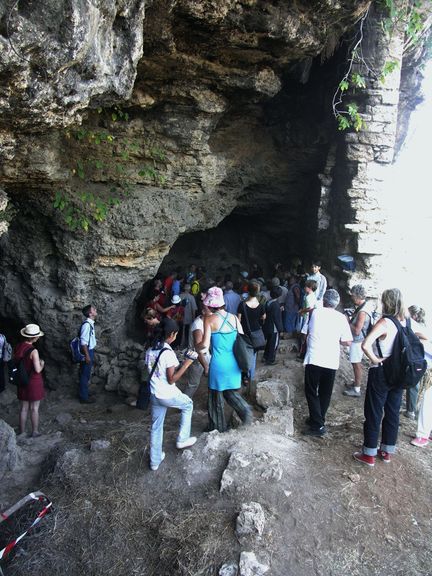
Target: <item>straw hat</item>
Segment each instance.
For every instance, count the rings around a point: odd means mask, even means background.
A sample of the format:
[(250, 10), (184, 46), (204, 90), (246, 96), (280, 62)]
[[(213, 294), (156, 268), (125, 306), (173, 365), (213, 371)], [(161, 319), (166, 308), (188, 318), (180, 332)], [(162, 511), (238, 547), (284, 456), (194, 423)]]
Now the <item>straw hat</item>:
[(180, 296), (176, 295), (175, 295), (171, 298), (171, 302), (176, 305), (180, 303), (181, 301), (181, 300)]
[(32, 338), (37, 337), (44, 336), (44, 334), (40, 329), (39, 325), (35, 324), (28, 324), (20, 331), (21, 335), (27, 338)]

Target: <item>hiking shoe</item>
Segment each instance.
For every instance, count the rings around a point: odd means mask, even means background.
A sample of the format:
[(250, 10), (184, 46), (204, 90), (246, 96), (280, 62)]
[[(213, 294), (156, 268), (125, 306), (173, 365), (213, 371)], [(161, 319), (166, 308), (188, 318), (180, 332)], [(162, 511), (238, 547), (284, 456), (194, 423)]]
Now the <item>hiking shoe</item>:
[(379, 456), (382, 461), (386, 463), (390, 463), (391, 461), (391, 455), (386, 451), (379, 449), (378, 450), (377, 455)]
[(421, 437), (414, 437), (410, 442), (410, 444), (415, 446), (418, 447), (424, 447), (428, 445), (429, 441), (427, 438)]
[(182, 442), (177, 442), (176, 445), (177, 449), (182, 449), (187, 448), (192, 446), (196, 443), (197, 439), (196, 437), (189, 437), (189, 438)]
[(343, 395), (353, 397), (361, 397), (361, 393), (360, 391), (356, 391), (354, 387), (350, 387), (352, 388), (347, 388), (347, 389), (343, 391)]
[(416, 420), (416, 416), (415, 412), (409, 411), (405, 411), (404, 414), (405, 417), (411, 420)]
[(373, 456), (367, 455), (362, 452), (358, 451), (358, 452), (353, 453), (353, 458), (357, 461), (370, 467), (373, 467), (375, 464), (375, 456)]
[(304, 430), (302, 434), (306, 436), (318, 437), (322, 437), (326, 434), (327, 430), (325, 426), (323, 426), (319, 428), (310, 428), (306, 430)]
[(162, 452), (161, 456), (161, 460), (159, 464), (156, 465), (152, 465), (151, 463), (150, 468), (153, 472), (154, 471), (158, 470), (159, 467), (162, 462), (165, 458), (165, 452)]

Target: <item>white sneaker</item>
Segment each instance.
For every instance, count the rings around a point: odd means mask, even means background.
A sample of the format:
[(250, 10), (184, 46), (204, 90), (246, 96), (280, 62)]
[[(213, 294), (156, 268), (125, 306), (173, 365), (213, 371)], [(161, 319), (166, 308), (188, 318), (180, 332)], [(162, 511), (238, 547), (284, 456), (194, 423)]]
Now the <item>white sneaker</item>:
[(162, 462), (165, 458), (165, 452), (162, 452), (161, 456), (161, 460), (159, 464), (157, 465), (150, 465), (150, 469), (153, 471), (159, 470), (158, 469), (159, 467)]
[(189, 438), (182, 442), (177, 442), (176, 445), (177, 449), (182, 449), (193, 446), (196, 443), (197, 439), (196, 437), (189, 437)]

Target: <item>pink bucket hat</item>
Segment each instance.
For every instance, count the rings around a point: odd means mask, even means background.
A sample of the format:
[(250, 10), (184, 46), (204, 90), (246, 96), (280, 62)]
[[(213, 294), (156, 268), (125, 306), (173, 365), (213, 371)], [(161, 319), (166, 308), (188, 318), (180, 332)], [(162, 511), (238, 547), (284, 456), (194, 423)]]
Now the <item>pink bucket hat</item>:
[(222, 289), (215, 286), (208, 289), (207, 293), (203, 301), (203, 304), (210, 308), (219, 308), (225, 305)]

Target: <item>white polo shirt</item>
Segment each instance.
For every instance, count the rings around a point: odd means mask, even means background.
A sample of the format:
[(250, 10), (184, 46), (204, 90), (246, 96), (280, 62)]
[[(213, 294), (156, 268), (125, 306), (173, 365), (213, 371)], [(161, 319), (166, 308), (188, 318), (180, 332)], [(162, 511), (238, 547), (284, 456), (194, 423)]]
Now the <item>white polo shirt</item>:
[(332, 308), (323, 307), (315, 309), (312, 314), (309, 324), (306, 355), (305, 354), (304, 365), (311, 364), (318, 366), (335, 370), (339, 368), (340, 352), (340, 341), (348, 342), (352, 342), (352, 335), (348, 321), (345, 315)]

